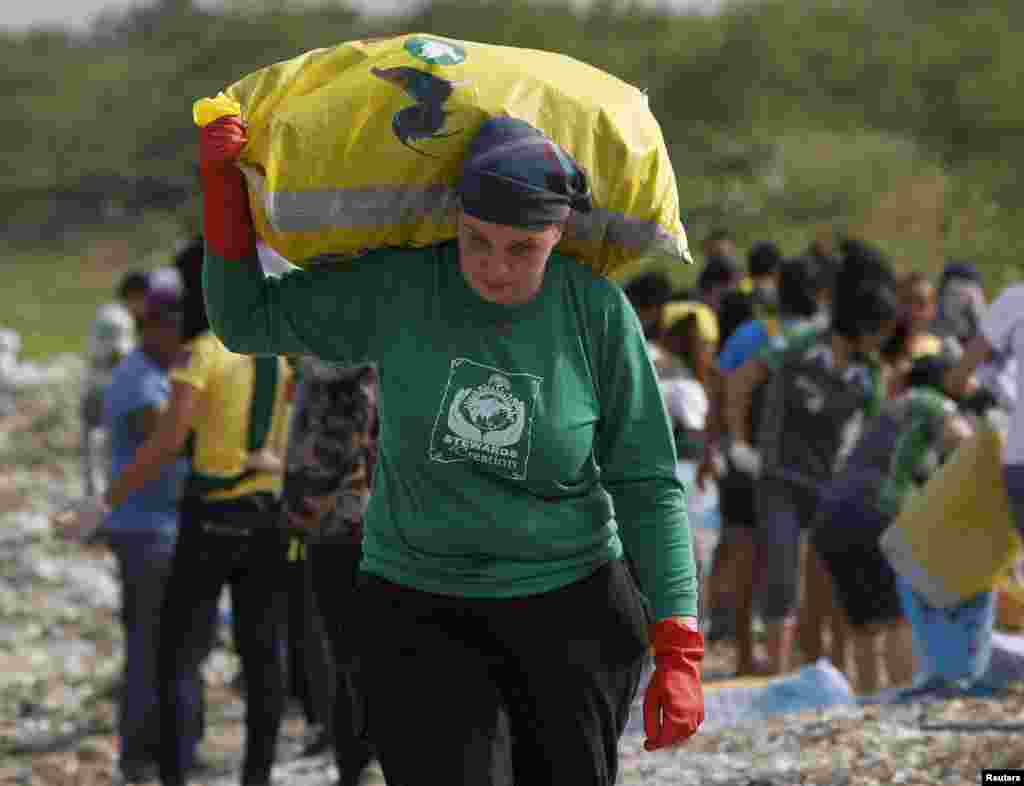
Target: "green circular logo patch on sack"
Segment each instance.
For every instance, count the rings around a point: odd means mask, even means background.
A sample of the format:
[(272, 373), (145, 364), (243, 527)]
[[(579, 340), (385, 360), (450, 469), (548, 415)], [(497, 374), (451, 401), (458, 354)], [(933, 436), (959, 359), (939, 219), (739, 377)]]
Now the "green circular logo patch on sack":
[(441, 40), (419, 37), (415, 37), (407, 41), (404, 48), (413, 56), (430, 64), (437, 65), (455, 65), (463, 62), (466, 58), (465, 50), (459, 45)]

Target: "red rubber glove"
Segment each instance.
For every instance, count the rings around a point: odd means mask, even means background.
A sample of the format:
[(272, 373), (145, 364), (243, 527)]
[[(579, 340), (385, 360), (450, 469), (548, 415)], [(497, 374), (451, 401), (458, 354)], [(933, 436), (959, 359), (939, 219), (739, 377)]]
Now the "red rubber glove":
[(704, 640), (702, 634), (678, 618), (668, 618), (650, 626), (650, 636), (656, 667), (647, 688), (644, 701), (645, 749), (651, 751), (676, 745), (685, 741), (695, 733), (704, 719), (704, 704), (700, 668), (704, 653)]
[(201, 128), (199, 132), (199, 166), (203, 192), (203, 229), (206, 242), (218, 256), (226, 260), (241, 260), (256, 253), (256, 241), (244, 177), (235, 164), (248, 139), (246, 129), (240, 117), (227, 115)]

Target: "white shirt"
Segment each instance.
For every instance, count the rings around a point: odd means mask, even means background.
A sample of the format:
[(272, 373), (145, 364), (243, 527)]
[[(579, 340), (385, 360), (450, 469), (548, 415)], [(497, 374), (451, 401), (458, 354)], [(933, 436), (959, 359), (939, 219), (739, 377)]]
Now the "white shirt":
[(668, 414), (674, 424), (680, 424), (687, 429), (699, 431), (705, 429), (709, 406), (707, 395), (701, 383), (693, 377), (681, 376), (661, 381), (660, 385)]
[[(1006, 370), (1010, 364), (1015, 364), (1018, 371), (1024, 364), (1024, 284), (1018, 284), (1009, 287), (990, 305), (981, 323), (981, 332), (992, 347), (1001, 366)], [(1011, 465), (1024, 465), (1024, 410), (1017, 406), (1012, 410), (1010, 426), (1003, 463)], [(1024, 396), (1024, 375), (1016, 373), (1016, 401), (1020, 402)]]
[[(666, 370), (659, 383), (667, 412), (674, 426), (678, 424), (688, 429), (700, 431), (705, 429), (710, 403), (703, 385), (684, 368), (678, 366)], [(703, 493), (696, 485), (697, 464), (690, 461), (679, 461), (676, 468), (677, 477), (687, 489), (688, 504), (691, 515), (701, 518), (718, 505), (718, 486), (710, 480)]]

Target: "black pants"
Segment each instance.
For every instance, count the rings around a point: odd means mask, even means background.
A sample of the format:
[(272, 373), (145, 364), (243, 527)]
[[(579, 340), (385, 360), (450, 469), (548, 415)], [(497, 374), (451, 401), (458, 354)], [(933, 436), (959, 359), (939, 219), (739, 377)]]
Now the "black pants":
[(618, 744), (639, 684), (647, 643), (646, 622), (638, 591), (623, 562), (613, 561), (581, 581), (553, 592), (513, 599), (477, 600), (433, 595), (401, 587), (374, 576), (361, 577), (359, 595), (361, 662), (360, 678), (367, 697), (369, 734), (378, 752), (388, 786), (421, 786), (440, 782), (470, 786), (569, 784), (576, 786), (613, 786), (618, 771)]
[[(269, 782), (283, 709), (284, 671), (278, 640), (284, 600), (285, 546), (279, 529), (266, 523), (274, 514), (275, 503), (265, 495), (254, 495), (223, 505), (187, 500), (182, 504), (179, 539), (164, 599), (158, 655), (158, 672), (161, 712), (160, 777), (165, 786), (184, 784), (189, 761), (185, 737), (177, 725), (179, 696), (173, 688), (181, 670), (196, 667), (192, 660), (208, 632), (201, 622), (210, 618), (225, 583), (230, 587), (233, 612), (238, 616), (236, 628), (246, 690), (246, 742), (242, 784)], [(246, 520), (252, 524), (251, 534), (242, 534)]]
[(356, 680), (357, 652), (355, 607), (358, 573), (362, 552), (359, 543), (322, 541), (308, 547), (315, 601), (327, 636), (334, 672), (332, 681), (333, 695), (330, 725), (332, 730), (341, 785), (355, 781), (364, 765), (374, 753), (366, 737), (365, 704)]
[(310, 559), (306, 558), (289, 562), (287, 569), (287, 610), (284, 636), (286, 643), (289, 693), (300, 701), (307, 725), (328, 725), (330, 716), (331, 676), (325, 631), (314, 600)]

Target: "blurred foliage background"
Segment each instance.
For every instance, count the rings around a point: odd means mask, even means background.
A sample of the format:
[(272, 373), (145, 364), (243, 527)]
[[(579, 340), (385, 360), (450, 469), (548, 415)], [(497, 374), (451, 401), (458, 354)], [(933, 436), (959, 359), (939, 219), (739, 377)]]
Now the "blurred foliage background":
[[(404, 16), (368, 17), (339, 4), (319, 7), (272, 0), (231, 2), (220, 11), (202, 10), (188, 0), (163, 0), (160, 4), (102, 16), (86, 34), (44, 29), (0, 34), (0, 93), (10, 108), (0, 131), (0, 262), (10, 272), (0, 298), (0, 321), (24, 332), (29, 355), (78, 349), (85, 322), (124, 269), (165, 263), (178, 240), (199, 229), (192, 102), (271, 62), (356, 37), (414, 32), (559, 51), (593, 64), (647, 90), (673, 156), (687, 230), (694, 249), (712, 228), (730, 228), (744, 248), (759, 239), (775, 239), (786, 253), (799, 253), (817, 236), (854, 235), (880, 244), (902, 268), (937, 272), (948, 258), (971, 258), (985, 273), (990, 294), (1022, 274), (1016, 241), (1024, 200), (1024, 183), (1017, 175), (1023, 160), (1024, 105), (1015, 95), (1024, 67), (1024, 5), (1017, 0), (979, 0), (969, 7), (950, 0), (776, 0), (725, 3), (716, 14), (680, 14), (609, 0), (580, 3), (533, 0), (436, 0)], [(692, 281), (701, 260), (695, 268), (671, 270), (680, 287)]]

